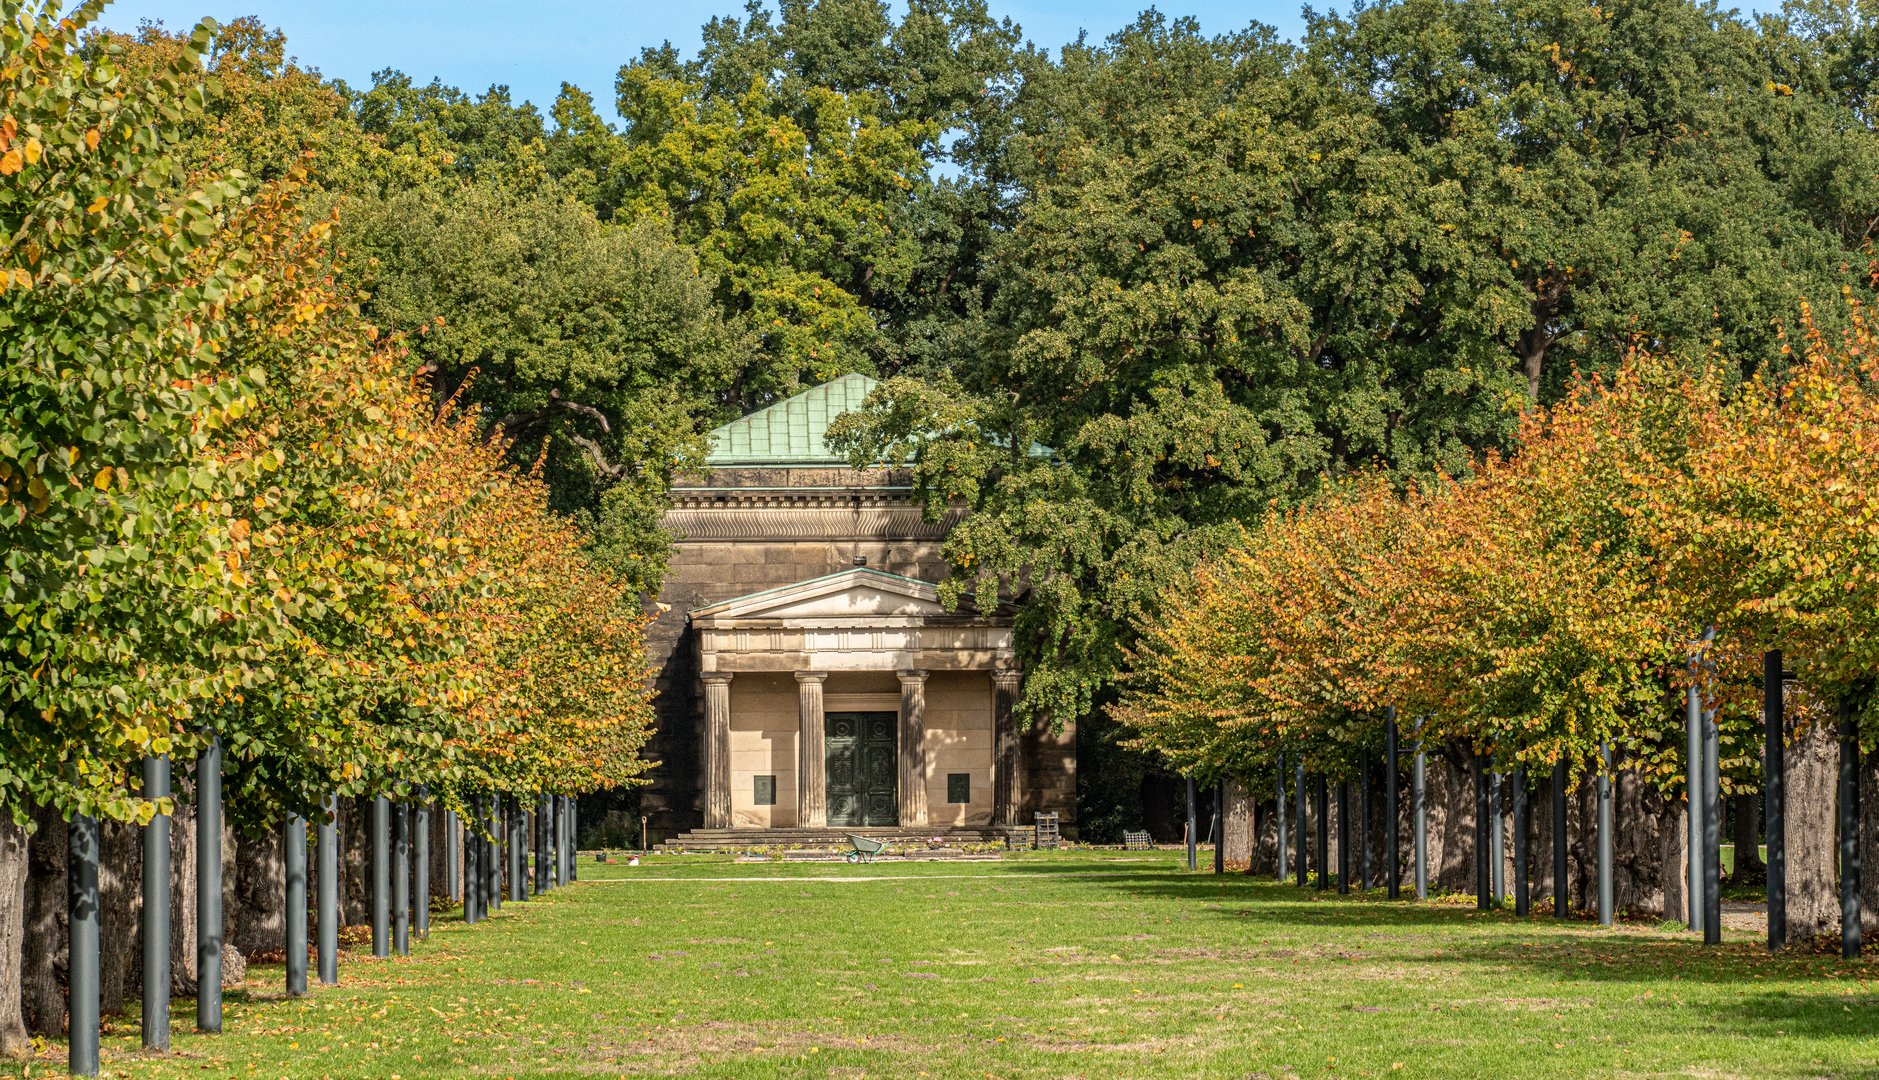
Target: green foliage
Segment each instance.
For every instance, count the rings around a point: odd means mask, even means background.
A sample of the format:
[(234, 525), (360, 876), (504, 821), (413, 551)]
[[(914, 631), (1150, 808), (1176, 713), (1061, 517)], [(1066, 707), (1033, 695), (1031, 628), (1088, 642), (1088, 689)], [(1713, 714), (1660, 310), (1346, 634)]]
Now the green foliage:
[(494, 177), (434, 185), (344, 207), (341, 234), (370, 296), (366, 310), (381, 325), (407, 333), (412, 355), (444, 394), (481, 408), (487, 437), (512, 443), (512, 461), (523, 467), (542, 456), (555, 507), (591, 526), (604, 561), (641, 593), (657, 592), (670, 539), (656, 527), (674, 468), (702, 455), (701, 427), (719, 415), (719, 402), (750, 346), (721, 315), (691, 253), (651, 221), (611, 227), (549, 183), (528, 190)]
[[(1658, 0), (1595, 8), (1551, 0), (1406, 0), (1313, 19), (1301, 45), (1282, 46), (1262, 27), (1209, 39), (1191, 22), (1149, 14), (1102, 45), (1075, 44), (1054, 64), (1029, 63), (1012, 107), (1017, 119), (988, 175), (1010, 191), (1010, 225), (987, 246), (983, 305), (959, 306), (942, 339), (960, 346), (946, 375), (886, 384), (872, 414), (842, 431), (856, 457), (909, 456), (933, 509), (959, 498), (975, 511), (947, 542), (955, 593), (967, 588), (1026, 590), (1027, 711), (1077, 717), (1098, 702), (1157, 594), (1248, 523), (1312, 494), (1322, 478), (1381, 465), (1400, 483), (1441, 474), (1466, 476), (1487, 451), (1509, 448), (1521, 410), (1558, 397), (1576, 374), (1608, 369), (1635, 336), (1692, 365), (1720, 350), (1749, 372), (1783, 366), (1775, 316), (1797, 314), (1800, 295), (1837, 292), (1866, 229), (1873, 167), (1831, 173), (1822, 154), (1864, 163), (1879, 145), (1841, 96), (1790, 74), (1818, 62), (1783, 23), (1758, 30), (1698, 4)], [(1000, 450), (1036, 441), (1056, 450), (1048, 460)]]
[[(570, 792), (634, 782), (650, 717), (636, 592), (587, 561), (579, 532), (549, 511), (542, 481), (507, 466), (476, 424), (438, 407), (335, 277), (328, 222), (307, 223), (304, 176), (290, 164), (280, 181), (248, 190), (210, 178), (230, 157), (204, 99), (222, 86), (199, 67), (214, 28), (205, 22), (187, 41), (77, 40), (99, 5), (55, 23), (43, 10), (8, 4), (0, 34), (0, 219), (18, 242), (7, 250), (0, 304), (8, 351), (0, 393), (0, 526), (7, 534), (0, 797), (19, 821), (37, 805), (131, 821), (160, 808), (138, 797), (133, 766), (147, 754), (192, 755), (211, 731), (227, 746), (231, 802), (249, 825), (313, 811), (326, 793), (364, 794), (428, 783), (449, 803), (471, 788)], [(127, 53), (144, 66), (135, 78), (116, 63)]]
[(252, 408), (260, 380), (219, 360), (228, 335), (222, 314), (252, 291), (240, 253), (217, 253), (212, 242), (239, 198), (229, 182), (188, 184), (172, 156), (183, 121), (202, 115), (202, 90), (186, 69), (207, 47), (214, 24), (199, 25), (172, 66), (144, 79), (127, 78), (108, 52), (88, 61), (75, 53), (76, 37), (104, 5), (94, 1), (61, 18), (41, 7), (8, 0), (0, 9), (0, 225), (10, 239), (0, 269), (0, 517), (7, 571), (0, 592), (0, 676), (6, 721), (0, 734), (0, 799), (20, 822), (38, 801), (124, 819), (148, 812), (123, 796), (126, 765), (144, 754), (186, 749), (205, 706), (254, 679), (251, 658), (212, 632), (227, 619), (268, 620), (268, 612), (253, 610), (220, 554), (230, 542), (237, 513), (231, 501), (251, 464), (208, 451), (213, 439)]

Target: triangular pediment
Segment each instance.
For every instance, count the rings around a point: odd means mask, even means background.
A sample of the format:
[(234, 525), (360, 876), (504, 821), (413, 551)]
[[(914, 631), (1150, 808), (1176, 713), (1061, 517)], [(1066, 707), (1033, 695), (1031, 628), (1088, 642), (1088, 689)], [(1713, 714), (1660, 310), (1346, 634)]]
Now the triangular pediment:
[(715, 620), (827, 620), (881, 618), (923, 618), (947, 614), (939, 601), (935, 584), (871, 569), (859, 568), (693, 608), (691, 618)]

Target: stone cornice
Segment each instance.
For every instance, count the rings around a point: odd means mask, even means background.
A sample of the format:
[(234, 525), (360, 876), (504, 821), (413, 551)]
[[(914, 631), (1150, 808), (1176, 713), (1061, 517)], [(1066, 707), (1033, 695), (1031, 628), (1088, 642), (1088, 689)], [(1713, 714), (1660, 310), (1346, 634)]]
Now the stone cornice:
[(846, 496), (825, 501), (784, 497), (771, 501), (721, 502), (685, 499), (662, 517), (661, 525), (676, 536), (679, 542), (713, 540), (941, 540), (964, 515), (964, 510), (950, 511), (938, 521), (928, 521), (920, 509), (904, 498), (899, 504), (855, 505), (856, 499)]

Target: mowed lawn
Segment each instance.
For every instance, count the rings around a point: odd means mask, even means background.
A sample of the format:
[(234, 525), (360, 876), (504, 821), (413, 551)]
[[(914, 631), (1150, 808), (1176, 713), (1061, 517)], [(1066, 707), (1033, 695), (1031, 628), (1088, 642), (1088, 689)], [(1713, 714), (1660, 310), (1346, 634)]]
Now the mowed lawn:
[[(1477, 913), (1465, 905), (1322, 896), (1265, 880), (1186, 873), (1176, 852), (1063, 852), (986, 862), (850, 865), (738, 863), (719, 857), (653, 857), (637, 868), (584, 862), (581, 881), (542, 900), (510, 905), (476, 928), (445, 918), (408, 959), (346, 961), (341, 984), (293, 1001), (280, 996), (280, 967), (251, 967), (247, 987), (230, 997), (223, 1037), (189, 1035), (193, 1005), (178, 1002), (176, 1051), (166, 1059), (139, 1055), (135, 1013), (113, 1022), (104, 1051), (110, 1076), (348, 1077), (670, 1075), (711, 1077), (1594, 1076), (1806, 1077), (1879, 1075), (1879, 1004), (1871, 980), (1876, 967), (1816, 954), (1771, 957), (1746, 933), (1708, 951), (1682, 933)], [(63, 1073), (62, 1045), (29, 1067), (33, 1076)]]

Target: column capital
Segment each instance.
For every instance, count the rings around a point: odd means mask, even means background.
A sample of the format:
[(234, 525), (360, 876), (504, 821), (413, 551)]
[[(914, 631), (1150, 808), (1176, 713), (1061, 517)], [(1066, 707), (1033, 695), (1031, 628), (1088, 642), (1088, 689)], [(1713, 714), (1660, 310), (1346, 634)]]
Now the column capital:
[(899, 681), (905, 686), (923, 684), (927, 679), (930, 672), (920, 669), (903, 669), (896, 672)]
[(823, 682), (829, 673), (820, 671), (798, 671), (794, 673), (795, 680), (802, 684)]
[(1018, 688), (1021, 678), (1021, 672), (1014, 668), (995, 668), (990, 671), (990, 679), (999, 690), (1014, 691)]
[(722, 685), (730, 683), (733, 677), (733, 673), (727, 672), (709, 672), (701, 674), (701, 680), (708, 685)]

